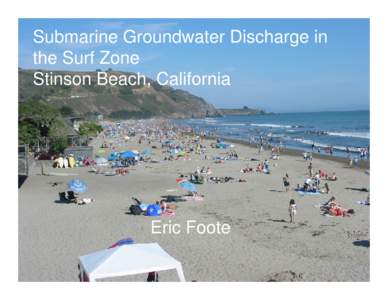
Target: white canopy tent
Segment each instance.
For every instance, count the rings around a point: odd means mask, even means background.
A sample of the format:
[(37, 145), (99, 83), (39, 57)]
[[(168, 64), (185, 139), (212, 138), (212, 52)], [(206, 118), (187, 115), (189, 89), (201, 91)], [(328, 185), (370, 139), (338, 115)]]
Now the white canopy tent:
[(118, 246), (113, 248), (102, 250), (79, 257), (80, 265), (81, 281), (85, 274), (86, 274), (90, 281), (94, 281), (98, 279), (131, 275), (175, 269), (176, 270), (180, 281), (185, 281), (181, 263), (172, 257), (166, 252), (156, 243), (150, 243), (146, 244), (135, 244)]

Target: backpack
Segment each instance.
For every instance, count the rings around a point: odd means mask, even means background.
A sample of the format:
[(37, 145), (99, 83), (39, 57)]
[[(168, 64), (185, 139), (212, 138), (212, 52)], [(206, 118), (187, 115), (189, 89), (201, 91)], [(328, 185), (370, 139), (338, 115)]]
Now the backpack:
[(139, 205), (131, 205), (129, 209), (131, 213), (131, 214), (136, 215), (141, 215), (143, 212)]

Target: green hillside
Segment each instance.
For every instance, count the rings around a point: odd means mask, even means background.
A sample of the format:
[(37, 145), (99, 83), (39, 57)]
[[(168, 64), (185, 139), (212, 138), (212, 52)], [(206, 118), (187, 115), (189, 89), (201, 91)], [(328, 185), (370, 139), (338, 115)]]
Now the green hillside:
[[(92, 113), (99, 113), (107, 117), (123, 119), (130, 118), (164, 117), (179, 118), (184, 118), (214, 116), (219, 115), (219, 112), (202, 98), (196, 96), (182, 90), (160, 85), (156, 82), (148, 79), (152, 86), (99, 86), (95, 84), (83, 86), (37, 86), (33, 84), (33, 73), (38, 70), (27, 70), (19, 69), (19, 102), (23, 102), (37, 100), (43, 100), (51, 106), (60, 109), (66, 108), (71, 110), (75, 115), (82, 116)], [(88, 74), (93, 77), (92, 81), (96, 82), (96, 72), (65, 72), (68, 74)], [(111, 73), (118, 74), (132, 74), (130, 73), (112, 71)], [(63, 71), (55, 71), (54, 74), (65, 74)]]

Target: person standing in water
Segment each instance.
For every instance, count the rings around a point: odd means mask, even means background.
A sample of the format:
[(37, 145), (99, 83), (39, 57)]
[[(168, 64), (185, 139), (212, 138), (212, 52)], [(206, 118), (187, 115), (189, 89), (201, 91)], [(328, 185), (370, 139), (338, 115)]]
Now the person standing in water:
[(289, 205), (289, 211), (290, 219), (290, 223), (295, 223), (296, 208), (297, 210), (296, 204), (294, 199), (291, 199)]

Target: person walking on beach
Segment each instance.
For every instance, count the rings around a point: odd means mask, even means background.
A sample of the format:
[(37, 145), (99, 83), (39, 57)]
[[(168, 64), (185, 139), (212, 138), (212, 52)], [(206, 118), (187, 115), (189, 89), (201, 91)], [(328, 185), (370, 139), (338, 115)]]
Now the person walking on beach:
[(283, 178), (283, 184), (287, 193), (289, 191), (289, 188), (290, 184), (289, 179), (287, 172), (286, 174)]
[(289, 205), (289, 211), (290, 219), (290, 223), (295, 223), (296, 208), (297, 210), (296, 204), (294, 199), (291, 199)]
[(308, 166), (309, 177), (311, 178), (312, 176), (313, 166), (312, 168), (312, 163), (310, 162)]

